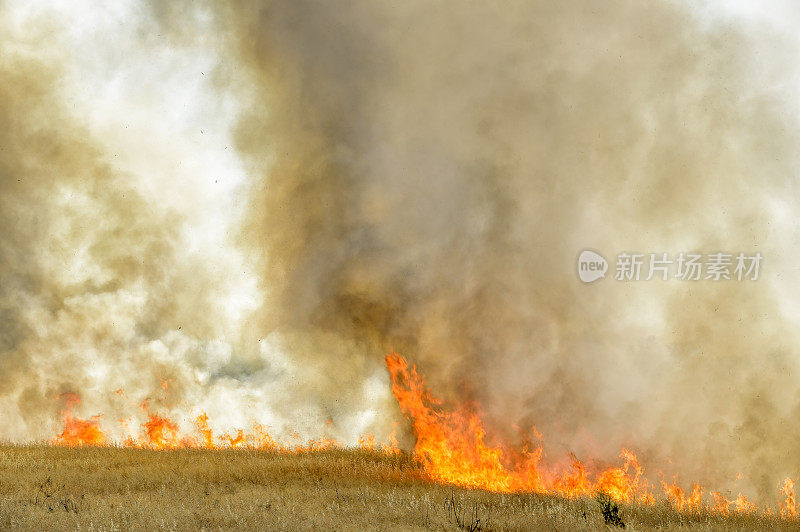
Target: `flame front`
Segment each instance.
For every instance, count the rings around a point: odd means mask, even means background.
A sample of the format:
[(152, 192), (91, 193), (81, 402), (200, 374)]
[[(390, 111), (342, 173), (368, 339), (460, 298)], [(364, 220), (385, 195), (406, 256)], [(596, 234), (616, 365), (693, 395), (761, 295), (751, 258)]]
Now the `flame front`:
[(100, 426), (100, 421), (102, 416), (94, 416), (88, 420), (82, 419), (72, 416), (70, 412), (64, 413), (64, 430), (54, 438), (55, 444), (73, 447), (88, 445), (98, 446), (106, 443), (106, 435)]
[[(517, 447), (490, 442), (477, 405), (467, 402), (448, 410), (439, 399), (428, 391), (424, 377), (400, 355), (390, 354), (385, 358), (392, 382), (392, 391), (403, 413), (410, 421), (416, 440), (413, 453), (428, 479), (434, 482), (497, 492), (530, 492), (575, 498), (603, 493), (620, 502), (656, 504), (656, 494), (634, 452), (622, 448), (620, 465), (592, 471), (577, 457), (571, 455), (569, 467), (556, 468), (546, 465), (542, 447), (531, 443)], [(193, 420), (194, 434), (183, 434), (177, 423), (160, 414), (150, 412), (146, 403), (140, 407), (147, 418), (137, 434), (129, 436), (123, 444), (129, 447), (162, 450), (187, 448), (224, 449), (242, 448), (285, 453), (309, 453), (344, 447), (342, 442), (327, 436), (301, 443), (296, 435), (292, 443), (280, 442), (271, 435), (268, 428), (256, 423), (250, 431), (239, 429), (232, 433), (215, 435), (204, 411)], [(661, 498), (678, 511), (687, 513), (705, 511), (722, 515), (763, 513), (772, 516), (772, 508), (760, 508), (741, 493), (732, 500), (717, 491), (708, 492), (697, 482), (687, 493), (674, 478), (670, 483), (661, 478)], [(81, 403), (77, 395), (67, 394), (63, 413), (64, 429), (50, 443), (61, 446), (109, 445), (109, 440), (101, 425), (101, 415), (82, 420), (72, 414), (72, 407)], [(365, 434), (359, 440), (359, 447), (366, 451), (398, 455), (401, 451), (393, 429), (386, 442), (377, 443), (374, 434)], [(787, 477), (779, 487), (781, 492), (780, 515), (785, 519), (798, 519), (793, 480)]]
[(392, 390), (404, 414), (410, 418), (416, 439), (414, 452), (432, 480), (500, 492), (528, 491), (542, 493), (555, 493), (566, 496), (584, 496), (600, 490), (619, 501), (631, 501), (650, 498), (650, 494), (641, 478), (642, 472), (634, 453), (622, 450), (623, 466), (606, 469), (593, 482), (588, 476), (585, 466), (573, 456), (571, 470), (559, 475), (547, 470), (542, 464), (543, 451), (540, 447), (517, 449), (487, 444), (485, 428), (475, 406), (467, 404), (451, 411), (441, 408), (441, 402), (427, 391), (423, 377), (399, 355), (391, 354), (385, 358), (392, 380)]
[[(424, 377), (400, 355), (390, 353), (385, 360), (392, 379), (392, 391), (403, 413), (410, 419), (416, 440), (414, 453), (432, 481), (499, 492), (533, 492), (571, 497), (583, 497), (601, 492), (620, 502), (655, 503), (657, 498), (635, 454), (627, 449), (621, 450), (622, 465), (601, 470), (591, 474), (577, 457), (572, 456), (570, 470), (562, 471), (547, 467), (543, 462), (543, 451), (541, 447), (519, 449), (499, 444), (487, 445), (484, 425), (474, 405), (464, 404), (449, 410), (443, 408), (442, 402), (428, 391)], [(696, 482), (687, 494), (674, 480), (670, 484), (662, 480), (663, 499), (680, 512), (706, 511), (723, 515), (760, 512), (759, 507), (741, 494), (731, 501), (719, 492), (711, 492), (710, 498), (704, 499), (705, 488)], [(781, 503), (781, 514), (784, 518), (797, 519), (797, 512), (792, 479), (787, 478), (781, 488), (786, 502)], [(771, 514), (771, 508), (760, 510), (765, 514)]]
[(53, 443), (59, 445), (67, 446), (71, 447), (88, 445), (93, 446), (98, 446), (106, 443), (106, 433), (101, 429), (100, 422), (102, 416), (98, 415), (87, 420), (76, 417), (72, 415), (72, 408), (80, 404), (82, 399), (76, 394), (68, 393), (61, 396), (65, 401), (65, 408), (62, 413), (64, 422), (64, 430), (54, 438)]
[(784, 482), (781, 491), (784, 497), (784, 501), (780, 504), (780, 512), (782, 517), (787, 518), (796, 519), (798, 516), (798, 510), (796, 502), (794, 486), (794, 481), (788, 477)]

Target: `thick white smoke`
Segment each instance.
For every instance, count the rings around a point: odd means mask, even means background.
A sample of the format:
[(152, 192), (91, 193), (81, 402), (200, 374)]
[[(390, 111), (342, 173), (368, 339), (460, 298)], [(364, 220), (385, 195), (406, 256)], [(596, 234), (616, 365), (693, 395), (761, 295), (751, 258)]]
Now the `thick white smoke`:
[[(168, 415), (190, 430), (193, 416), (207, 411), (213, 428), (222, 431), (264, 422), (279, 434), (296, 432), (304, 437), (317, 436), (333, 413), (312, 398), (289, 401), (295, 382), (318, 378), (288, 358), (274, 336), (243, 343), (245, 319), (264, 299), (257, 277), (236, 244), (247, 196), (247, 175), (230, 133), (242, 105), (218, 78), (224, 60), (224, 35), (207, 7), (182, 12), (183, 21), (192, 24), (192, 31), (183, 36), (161, 31), (149, 7), (139, 2), (119, 2), (101, 7), (92, 2), (6, 4), (2, 10), (2, 124), (2, 281), (3, 337), (0, 380), (0, 438), (16, 441), (50, 439), (60, 426), (64, 392), (80, 393), (82, 403), (75, 412), (86, 416), (103, 413), (103, 427), (120, 441), (127, 432), (117, 421), (129, 419), (127, 431), (136, 432), (144, 400), (152, 411)], [(367, 395), (359, 406), (340, 413), (334, 435), (352, 442), (374, 419), (374, 383), (353, 385)]]

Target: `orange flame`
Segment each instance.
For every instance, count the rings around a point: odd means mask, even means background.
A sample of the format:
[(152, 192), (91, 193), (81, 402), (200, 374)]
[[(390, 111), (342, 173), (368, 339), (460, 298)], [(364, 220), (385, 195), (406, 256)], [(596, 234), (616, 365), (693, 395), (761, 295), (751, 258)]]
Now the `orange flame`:
[(796, 502), (794, 486), (794, 481), (790, 478), (786, 478), (781, 488), (781, 492), (785, 498), (784, 500), (780, 505), (780, 513), (783, 518), (790, 519), (797, 519), (798, 515), (798, 510)]
[(359, 445), (361, 449), (372, 451), (375, 447), (375, 436), (371, 434), (367, 434), (359, 437)]
[(623, 449), (624, 466), (610, 468), (600, 474), (594, 483), (590, 480), (582, 463), (573, 456), (572, 471), (557, 476), (541, 466), (542, 448), (516, 450), (486, 443), (485, 426), (473, 405), (464, 405), (452, 411), (441, 409), (441, 401), (431, 395), (428, 391), (423, 377), (399, 355), (391, 354), (385, 358), (392, 380), (392, 390), (403, 412), (412, 422), (412, 427), (417, 440), (413, 451), (432, 480), (469, 487), (501, 492), (529, 491), (579, 497), (599, 490), (620, 501), (631, 501), (647, 495), (640, 484), (641, 470), (633, 453)]
[[(428, 392), (424, 377), (401, 356), (391, 353), (385, 359), (392, 381), (392, 391), (406, 417), (410, 419), (416, 440), (414, 454), (431, 480), (439, 482), (500, 492), (528, 491), (574, 497), (583, 497), (600, 491), (618, 501), (655, 504), (655, 496), (634, 453), (624, 448), (619, 456), (625, 461), (621, 466), (607, 468), (592, 475), (581, 461), (571, 455), (571, 471), (562, 471), (549, 468), (542, 462), (543, 454), (541, 447), (519, 449), (500, 444), (489, 444), (484, 425), (474, 405), (462, 404), (449, 411), (442, 407), (442, 402)], [(661, 482), (664, 499), (677, 510), (683, 512), (707, 511), (727, 515), (732, 511), (741, 514), (757, 512), (759, 507), (740, 493), (735, 500), (728, 500), (720, 492), (711, 492), (709, 502), (704, 501), (704, 488), (696, 482), (688, 494), (674, 482)], [(781, 516), (797, 517), (792, 480), (787, 479), (782, 487), (785, 501), (781, 506)]]
[(80, 398), (77, 394), (71, 393), (65, 393), (60, 396), (64, 398), (66, 405), (62, 413), (64, 424), (64, 428), (63, 432), (57, 435), (53, 441), (54, 444), (72, 447), (88, 445), (93, 446), (103, 445), (106, 441), (106, 435), (100, 427), (100, 421), (102, 416), (98, 415), (87, 420), (76, 417), (72, 415), (72, 407), (81, 404)]
[[(703, 488), (695, 482), (689, 495), (685, 494), (683, 489), (677, 486), (674, 481), (669, 485), (662, 481), (662, 487), (667, 499), (673, 507), (682, 512), (689, 512), (701, 510), (704, 507), (703, 502)], [(724, 504), (726, 512), (729, 502), (716, 491), (711, 495), (714, 500), (714, 508), (719, 504)]]
[(98, 415), (87, 420), (74, 417), (67, 411), (64, 415), (64, 428), (63, 432), (57, 435), (54, 441), (55, 444), (67, 446), (71, 447), (88, 445), (93, 446), (103, 445), (106, 441), (106, 436), (100, 427), (100, 420), (102, 416)]
[(730, 515), (730, 508), (731, 502), (721, 493), (717, 491), (711, 492), (713, 500), (713, 505), (711, 508), (713, 512), (721, 515), (726, 516)]
[[(410, 421), (416, 440), (413, 453), (428, 479), (436, 482), (500, 492), (533, 492), (571, 497), (585, 497), (601, 492), (618, 501), (655, 504), (656, 497), (635, 454), (627, 449), (621, 450), (622, 465), (598, 470), (589, 468), (575, 456), (570, 454), (570, 466), (554, 468), (545, 464), (542, 446), (529, 443), (520, 448), (496, 443), (488, 436), (477, 405), (467, 402), (449, 410), (427, 390), (424, 377), (400, 355), (391, 354), (385, 358), (392, 382), (392, 391), (403, 413)], [(159, 414), (150, 413), (146, 402), (140, 407), (146, 418), (139, 433), (128, 436), (126, 446), (159, 450), (185, 448), (225, 449), (242, 448), (282, 453), (309, 453), (344, 447), (342, 443), (328, 436), (305, 442), (295, 433), (293, 443), (283, 443), (276, 440), (265, 426), (256, 424), (250, 432), (241, 429), (215, 438), (209, 423), (209, 417), (204, 411), (193, 420), (195, 436), (183, 434), (177, 423)], [(759, 507), (741, 494), (731, 501), (718, 491), (711, 491), (704, 501), (705, 488), (695, 483), (687, 494), (674, 479), (671, 483), (661, 480), (663, 499), (679, 512), (707, 511), (721, 515), (757, 513)], [(63, 412), (64, 428), (50, 443), (63, 446), (108, 445), (108, 439), (100, 424), (101, 415), (83, 419), (72, 416), (72, 407), (81, 403), (77, 394), (64, 394), (66, 406)], [(394, 426), (387, 442), (378, 444), (374, 435), (366, 434), (359, 439), (359, 446), (364, 450), (392, 455), (401, 453)], [(793, 479), (786, 478), (781, 487), (780, 516), (785, 519), (798, 519)], [(772, 515), (772, 508), (761, 510), (766, 515)], [(542, 436), (532, 429), (536, 441)], [(329, 419), (325, 427), (325, 433), (333, 421)], [(127, 421), (120, 422), (127, 433)], [(168, 381), (162, 381), (164, 388), (169, 388)]]
[(150, 414), (148, 420), (144, 425), (144, 431), (147, 438), (148, 445), (157, 449), (176, 448), (181, 447), (181, 440), (178, 426), (168, 419), (155, 414)]
[(220, 437), (223, 441), (227, 442), (230, 448), (235, 448), (243, 446), (247, 440), (247, 438), (243, 430), (239, 429), (235, 437), (227, 434), (225, 434)]
[(204, 412), (196, 418), (194, 423), (197, 431), (201, 436), (202, 440), (202, 447), (209, 449), (214, 449), (215, 447), (213, 436), (213, 433), (208, 424), (209, 418), (207, 414)]

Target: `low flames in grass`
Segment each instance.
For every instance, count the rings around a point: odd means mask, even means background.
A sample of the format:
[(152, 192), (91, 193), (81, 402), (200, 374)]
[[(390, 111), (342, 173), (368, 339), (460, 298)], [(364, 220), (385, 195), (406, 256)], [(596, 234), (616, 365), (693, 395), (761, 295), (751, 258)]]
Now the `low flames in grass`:
[[(475, 405), (466, 402), (449, 410), (427, 389), (424, 377), (400, 355), (391, 354), (385, 358), (392, 382), (392, 391), (402, 411), (410, 419), (416, 440), (413, 454), (431, 481), (496, 492), (528, 492), (557, 495), (571, 498), (588, 497), (601, 493), (618, 502), (651, 505), (662, 499), (682, 513), (708, 512), (727, 516), (733, 514), (773, 514), (773, 508), (758, 506), (741, 494), (731, 500), (718, 491), (708, 491), (696, 482), (689, 491), (662, 479), (657, 487), (646, 478), (635, 454), (627, 449), (621, 451), (622, 464), (591, 472), (576, 456), (571, 456), (569, 468), (552, 467), (545, 463), (541, 446), (530, 443), (521, 447), (487, 443), (485, 426)], [(267, 427), (257, 424), (251, 430), (215, 435), (209, 424), (209, 415), (202, 413), (194, 418), (194, 434), (183, 434), (177, 423), (156, 413), (150, 413), (146, 404), (141, 406), (147, 416), (137, 436), (129, 436), (122, 444), (129, 447), (159, 450), (189, 448), (220, 449), (244, 448), (276, 452), (301, 453), (327, 450), (344, 446), (340, 441), (326, 437), (301, 443), (296, 435), (293, 443), (280, 442), (271, 435)], [(112, 444), (101, 426), (102, 415), (83, 420), (72, 415), (72, 408), (81, 402), (78, 396), (70, 394), (67, 398), (63, 431), (52, 440), (52, 444), (63, 446), (100, 446)], [(784, 519), (798, 519), (798, 513), (793, 480), (787, 477), (779, 487), (782, 500), (777, 511)], [(359, 438), (359, 446), (364, 450), (394, 454), (401, 452), (393, 433), (386, 442), (377, 443), (374, 435), (368, 434)]]
[[(762, 512), (771, 516), (772, 508), (760, 508), (741, 494), (731, 501), (718, 491), (707, 492), (700, 484), (694, 484), (688, 493), (676, 484), (662, 479), (658, 488), (647, 480), (635, 454), (625, 448), (621, 452), (622, 464), (591, 473), (577, 457), (571, 456), (571, 466), (563, 471), (544, 464), (542, 447), (532, 444), (521, 448), (487, 443), (485, 426), (475, 406), (465, 403), (449, 410), (427, 389), (424, 377), (400, 355), (390, 353), (386, 361), (392, 380), (392, 390), (403, 412), (411, 421), (416, 440), (414, 455), (422, 464), (429, 478), (434, 481), (499, 492), (531, 492), (569, 497), (587, 497), (601, 492), (618, 502), (652, 504), (662, 498), (680, 512), (696, 512), (705, 511), (724, 515)], [(780, 515), (788, 519), (796, 519), (798, 515), (793, 481), (787, 478), (780, 489), (784, 500), (780, 505)]]
[(79, 418), (72, 415), (72, 408), (80, 403), (80, 397), (76, 394), (67, 393), (63, 395), (66, 405), (63, 413), (64, 423), (64, 429), (62, 433), (56, 436), (52, 443), (64, 445), (102, 445), (106, 443), (106, 435), (100, 426), (100, 421), (102, 416), (94, 416), (88, 420)]
[[(268, 451), (297, 453), (326, 450), (344, 446), (338, 440), (327, 437), (300, 443), (299, 437), (295, 435), (293, 443), (280, 442), (271, 435), (268, 428), (260, 424), (253, 425), (252, 431), (238, 430), (234, 433), (227, 433), (215, 435), (209, 424), (209, 416), (203, 412), (193, 420), (194, 434), (184, 434), (178, 424), (166, 417), (148, 411), (147, 405), (142, 405), (142, 409), (147, 413), (147, 420), (142, 424), (138, 436), (128, 436), (121, 444), (126, 447), (158, 450), (179, 449), (227, 449), (244, 448)], [(50, 442), (55, 445), (69, 447), (100, 446), (112, 444), (101, 426), (101, 416), (95, 416), (87, 420), (75, 417), (69, 408), (63, 413), (64, 429)], [(401, 453), (398, 443), (393, 433), (384, 443), (376, 443), (374, 435), (367, 434), (360, 439), (360, 447), (365, 450), (378, 451), (388, 454)], [(77, 400), (70, 403), (75, 405)]]

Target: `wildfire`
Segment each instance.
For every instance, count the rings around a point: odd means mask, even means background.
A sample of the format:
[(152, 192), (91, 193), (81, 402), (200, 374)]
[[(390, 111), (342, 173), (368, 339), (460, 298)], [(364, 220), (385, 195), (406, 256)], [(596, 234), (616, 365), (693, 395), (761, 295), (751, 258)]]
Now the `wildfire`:
[(148, 420), (144, 425), (144, 430), (147, 436), (148, 442), (153, 446), (160, 449), (169, 448), (177, 448), (182, 446), (178, 426), (168, 419), (155, 414), (151, 414)]
[[(146, 403), (142, 407), (148, 418), (142, 423), (139, 434), (128, 436), (121, 445), (128, 447), (158, 450), (200, 448), (215, 450), (240, 448), (287, 453), (303, 453), (327, 450), (344, 447), (343, 443), (335, 439), (328, 437), (301, 442), (296, 434), (293, 443), (280, 442), (271, 435), (268, 428), (256, 423), (250, 432), (240, 429), (230, 434), (226, 433), (215, 435), (209, 424), (209, 417), (204, 411), (193, 420), (194, 434), (184, 434), (177, 423), (162, 415), (149, 412)], [(87, 420), (72, 416), (71, 410), (65, 410), (63, 414), (64, 430), (50, 442), (54, 445), (61, 446), (106, 445), (110, 443), (100, 424), (101, 415), (95, 416)], [(393, 432), (386, 442), (378, 443), (373, 435), (365, 435), (361, 439), (363, 449), (393, 455), (401, 452)], [(127, 429), (129, 422), (120, 420), (123, 429)], [(79, 404), (80, 400), (76, 398), (74, 404)]]
[[(572, 456), (570, 469), (564, 471), (546, 467), (541, 446), (520, 449), (498, 444), (487, 444), (484, 425), (474, 405), (462, 404), (449, 411), (442, 407), (442, 402), (428, 391), (424, 377), (400, 355), (391, 354), (385, 358), (392, 380), (392, 391), (404, 414), (410, 419), (416, 439), (414, 454), (432, 480), (445, 483), (500, 492), (516, 492), (525, 491), (573, 497), (582, 497), (601, 492), (620, 502), (637, 502), (643, 504), (654, 504), (656, 500), (654, 489), (647, 480), (635, 454), (627, 449), (621, 450), (622, 465), (601, 470), (591, 474), (577, 457)], [(696, 482), (688, 494), (674, 482), (668, 483), (662, 480), (661, 485), (664, 499), (680, 512), (706, 511), (726, 515), (733, 513), (756, 513), (759, 507), (740, 493), (733, 501), (718, 492), (711, 492), (711, 499), (704, 499), (705, 488)], [(781, 505), (781, 515), (786, 518), (797, 518), (793, 481), (786, 478), (782, 490), (785, 500)]]
[[(541, 445), (529, 443), (521, 447), (490, 443), (477, 406), (467, 401), (449, 410), (428, 390), (424, 377), (400, 355), (391, 354), (385, 358), (392, 382), (392, 391), (404, 415), (409, 419), (416, 439), (413, 454), (430, 481), (498, 492), (531, 492), (569, 497), (588, 497), (601, 492), (617, 501), (656, 504), (656, 489), (647, 479), (635, 453), (624, 448), (620, 454), (622, 464), (592, 471), (576, 456), (570, 456), (570, 466), (558, 468), (547, 466)], [(193, 434), (184, 434), (177, 423), (162, 415), (150, 412), (146, 402), (141, 408), (146, 417), (139, 430), (124, 441), (124, 446), (157, 450), (195, 448), (216, 450), (242, 448), (281, 453), (308, 453), (344, 447), (343, 443), (327, 436), (302, 443), (296, 434), (293, 443), (281, 442), (273, 437), (267, 427), (257, 424), (249, 432), (241, 429), (216, 436), (204, 411), (193, 420)], [(716, 491), (708, 492), (696, 482), (688, 493), (673, 480), (669, 482), (662, 479), (660, 497), (678, 511), (689, 513), (703, 511), (725, 515), (762, 512), (771, 515), (771, 508), (761, 510), (741, 493), (733, 500)], [(65, 428), (50, 443), (61, 446), (108, 445), (109, 439), (101, 427), (101, 416), (82, 419), (72, 415), (72, 408), (81, 402), (77, 395), (65, 394), (66, 406), (62, 413)], [(378, 443), (374, 435), (366, 434), (359, 439), (359, 447), (364, 450), (392, 455), (401, 453), (394, 427), (386, 442)], [(780, 504), (780, 515), (786, 519), (798, 519), (793, 479), (786, 478), (780, 487), (783, 500)], [(127, 429), (128, 422), (121, 421), (123, 428)], [(533, 430), (538, 441), (542, 437)]]
[(100, 427), (100, 421), (102, 416), (98, 415), (86, 420), (72, 416), (72, 408), (80, 404), (81, 401), (79, 395), (68, 393), (61, 396), (65, 401), (65, 408), (62, 412), (64, 420), (64, 430), (54, 438), (53, 443), (59, 445), (67, 446), (71, 447), (88, 445), (93, 446), (97, 446), (105, 444), (106, 440), (106, 435)]
[(106, 435), (100, 427), (100, 420), (102, 416), (98, 415), (86, 420), (74, 417), (68, 411), (64, 415), (64, 429), (62, 433), (58, 434), (54, 440), (55, 444), (73, 447), (78, 446), (90, 445), (97, 446), (105, 444), (106, 440)]
[(798, 510), (796, 502), (794, 487), (794, 481), (788, 477), (784, 482), (781, 491), (785, 499), (780, 506), (780, 513), (782, 517), (787, 518), (796, 519), (798, 516)]

